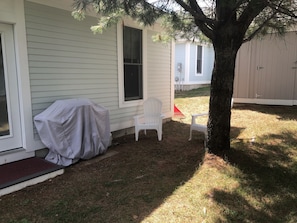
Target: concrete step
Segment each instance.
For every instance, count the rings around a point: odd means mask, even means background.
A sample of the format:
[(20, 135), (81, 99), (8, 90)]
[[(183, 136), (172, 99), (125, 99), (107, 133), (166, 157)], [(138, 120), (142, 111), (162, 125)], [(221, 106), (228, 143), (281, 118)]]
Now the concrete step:
[(18, 148), (16, 149), (9, 150), (2, 152), (0, 152), (0, 165), (2, 165), (8, 163), (14, 162), (20, 160), (36, 156), (34, 151), (28, 152), (23, 148)]
[(20, 190), (24, 188), (47, 180), (55, 177), (64, 173), (64, 167), (57, 165), (38, 157), (30, 157), (32, 158), (25, 159), (18, 161), (6, 164), (0, 166), (0, 196), (1, 196)]

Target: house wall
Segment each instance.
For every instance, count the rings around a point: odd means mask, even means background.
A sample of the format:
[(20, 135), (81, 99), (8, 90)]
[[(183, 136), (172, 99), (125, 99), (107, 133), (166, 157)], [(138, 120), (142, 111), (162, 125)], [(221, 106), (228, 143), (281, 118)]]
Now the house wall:
[[(196, 71), (196, 63), (197, 45), (195, 44), (189, 44), (188, 42), (189, 46), (189, 56), (190, 54), (189, 61), (190, 59), (189, 68), (189, 74), (188, 82), (195, 82), (200, 81), (198, 80), (204, 81), (205, 77), (203, 75), (203, 63), (202, 66), (202, 72), (201, 74), (197, 74)], [(204, 61), (204, 56), (203, 58), (204, 51), (204, 47), (202, 47), (202, 61)]]
[(214, 51), (212, 46), (208, 45), (202, 45), (202, 73), (197, 75), (196, 70), (196, 60), (197, 48), (197, 44), (191, 44), (190, 47), (190, 61), (189, 78), (189, 82), (195, 82), (210, 83), (212, 72), (214, 61)]
[(266, 104), (287, 105), (292, 105), (297, 104), (297, 82), (296, 78), (297, 72), (297, 37), (296, 32), (288, 32), (285, 36), (281, 37), (274, 35), (270, 35), (263, 37), (260, 39), (255, 39), (250, 42), (244, 44), (240, 49), (237, 56), (233, 97), (235, 102), (240, 102)]
[[(202, 44), (202, 73), (197, 75), (196, 70), (196, 63), (197, 47), (197, 43), (183, 42), (177, 42), (175, 45), (175, 77), (180, 77), (178, 78), (182, 81), (176, 82), (176, 89), (188, 90), (199, 87), (205, 84), (210, 84), (214, 61), (214, 51), (212, 46), (207, 44)], [(177, 68), (177, 63), (182, 63), (182, 72), (179, 72)]]
[(203, 61), (203, 67), (202, 65), (203, 71), (203, 75), (205, 78), (204, 80), (210, 83), (213, 69), (214, 67), (214, 59), (215, 55), (214, 54), (214, 50), (212, 45), (204, 45), (203, 48), (203, 58), (206, 58)]
[[(58, 9), (26, 1), (25, 10), (27, 40), (29, 64), (30, 81), (32, 100), (32, 112), (34, 116), (44, 110), (57, 99), (62, 99), (82, 97), (88, 98), (110, 109), (111, 116), (115, 117), (116, 113), (111, 110), (119, 105), (117, 100), (110, 100), (111, 97), (117, 99), (118, 90), (117, 81), (117, 60), (116, 37), (116, 28), (114, 27), (102, 35), (94, 35), (89, 29), (91, 25), (96, 23), (96, 18), (88, 17), (84, 21), (78, 22), (70, 16), (68, 11)], [(35, 131), (35, 138), (39, 137)]]
[(147, 72), (148, 76), (147, 81), (148, 85), (147, 86), (148, 95), (151, 97), (156, 97), (160, 99), (163, 103), (162, 105), (162, 109), (164, 113), (172, 111), (173, 99), (173, 83), (172, 85), (173, 78), (172, 63), (173, 59), (172, 56), (173, 52), (172, 45), (168, 43), (169, 44), (162, 44), (154, 42), (151, 37), (157, 34), (157, 31), (148, 30), (147, 47), (149, 49), (147, 52)]
[[(25, 11), (29, 66), (30, 81), (32, 100), (32, 113), (33, 117), (44, 110), (57, 99), (64, 99), (82, 97), (89, 98), (95, 102), (106, 107), (110, 113), (111, 132), (134, 126), (133, 116), (140, 113), (142, 110), (141, 102), (132, 106), (120, 106), (119, 78), (120, 72), (118, 68), (118, 49), (117, 34), (118, 30), (117, 26), (112, 27), (101, 34), (94, 35), (90, 30), (90, 26), (97, 23), (96, 17), (88, 17), (82, 21), (77, 21), (71, 16), (69, 11), (34, 3), (30, 1), (25, 1)], [(171, 117), (172, 109), (172, 95), (171, 85), (172, 81), (171, 58), (171, 44), (166, 44), (154, 43), (150, 37), (156, 33), (150, 29), (148, 29), (145, 43), (147, 50), (145, 69), (144, 73), (146, 74), (145, 93), (146, 97), (154, 96), (160, 98), (163, 102), (163, 111), (167, 117)], [(42, 148), (37, 132), (34, 129), (34, 136), (36, 143), (36, 148)]]
[[(182, 80), (184, 81), (185, 75), (185, 67), (187, 67), (186, 62), (186, 51), (185, 44), (177, 43), (175, 45), (175, 62), (174, 66), (175, 78), (176, 83), (177, 83)], [(182, 68), (179, 72), (178, 68), (178, 64), (182, 64)]]

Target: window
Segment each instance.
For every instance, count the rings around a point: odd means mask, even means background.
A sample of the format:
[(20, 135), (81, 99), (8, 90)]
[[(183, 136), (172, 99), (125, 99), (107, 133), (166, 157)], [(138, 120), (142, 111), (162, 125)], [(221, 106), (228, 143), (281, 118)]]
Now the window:
[(124, 100), (129, 101), (143, 99), (143, 70), (142, 47), (142, 30), (124, 26), (123, 31), (123, 47), (124, 79)]
[(201, 74), (202, 72), (202, 46), (198, 45), (197, 46), (197, 54), (196, 58), (197, 56), (196, 67), (196, 72), (197, 74)]

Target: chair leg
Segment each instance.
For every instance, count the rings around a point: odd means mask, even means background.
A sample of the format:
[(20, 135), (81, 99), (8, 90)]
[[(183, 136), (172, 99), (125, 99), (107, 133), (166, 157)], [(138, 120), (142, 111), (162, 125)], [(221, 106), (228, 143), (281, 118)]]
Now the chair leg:
[(190, 129), (190, 135), (188, 141), (191, 141), (192, 137), (192, 129)]
[(136, 127), (135, 129), (135, 141), (138, 141), (139, 135), (139, 131)]
[(162, 130), (157, 130), (158, 137), (158, 141), (161, 141), (162, 139)]
[(205, 138), (204, 139), (204, 148), (207, 149), (207, 141), (208, 135), (206, 134), (204, 134)]

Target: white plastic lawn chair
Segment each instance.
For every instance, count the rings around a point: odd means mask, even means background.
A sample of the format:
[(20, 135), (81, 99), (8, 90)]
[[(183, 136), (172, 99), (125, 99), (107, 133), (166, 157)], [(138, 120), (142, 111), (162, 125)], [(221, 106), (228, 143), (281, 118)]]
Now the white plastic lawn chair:
[[(204, 125), (197, 123), (197, 118), (200, 117), (208, 115), (208, 113), (202, 113), (200, 114), (193, 114), (192, 117), (190, 129), (190, 133), (189, 142), (192, 138), (192, 131), (194, 130), (200, 132), (202, 132), (204, 135), (205, 139), (204, 144), (206, 145), (208, 134), (207, 130), (207, 126), (205, 125)], [(233, 108), (233, 103), (234, 105), (233, 99), (232, 97), (231, 104), (231, 108)]]
[(205, 139), (204, 144), (206, 144), (207, 138), (208, 136), (207, 127), (208, 126), (197, 123), (197, 118), (200, 117), (208, 115), (208, 113), (204, 113), (200, 114), (194, 114), (192, 115), (192, 119), (190, 129), (190, 133), (189, 142), (192, 138), (192, 131), (194, 130), (200, 132), (202, 132), (204, 135)]
[(145, 134), (146, 134), (146, 130), (156, 130), (158, 135), (158, 140), (161, 141), (162, 139), (162, 121), (164, 117), (165, 116), (161, 114), (162, 107), (162, 103), (159, 99), (155, 98), (149, 98), (144, 102), (143, 107), (144, 112), (142, 115), (138, 115), (134, 117), (135, 125), (135, 140), (138, 141), (139, 135), (139, 131), (143, 129)]

